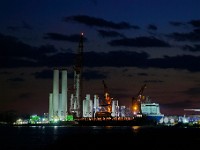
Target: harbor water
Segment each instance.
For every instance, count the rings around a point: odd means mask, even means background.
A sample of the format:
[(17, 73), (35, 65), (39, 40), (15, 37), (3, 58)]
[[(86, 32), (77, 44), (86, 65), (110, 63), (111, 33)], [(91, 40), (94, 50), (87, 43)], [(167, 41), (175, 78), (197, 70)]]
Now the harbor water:
[(94, 149), (121, 148), (129, 148), (133, 147), (153, 149), (165, 149), (167, 148), (172, 149), (179, 148), (177, 149), (186, 148), (198, 147), (200, 143), (200, 128), (183, 128), (167, 127), (145, 126), (80, 126), (82, 127), (74, 126), (11, 126), (0, 126), (0, 150), (48, 150), (55, 149), (53, 150), (66, 149)]

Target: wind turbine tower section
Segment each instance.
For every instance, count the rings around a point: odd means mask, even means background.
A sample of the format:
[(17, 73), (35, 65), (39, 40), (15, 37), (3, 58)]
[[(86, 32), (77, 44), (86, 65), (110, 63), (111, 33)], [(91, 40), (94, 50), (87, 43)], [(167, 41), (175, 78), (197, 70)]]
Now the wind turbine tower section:
[(62, 82), (61, 97), (61, 101), (60, 105), (61, 103), (60, 110), (60, 120), (64, 120), (66, 116), (68, 111), (67, 108), (67, 100), (68, 92), (67, 94), (68, 89), (67, 82), (67, 70), (62, 70)]
[(53, 73), (53, 96), (52, 94), (53, 98), (52, 102), (53, 104), (53, 115), (54, 117), (58, 117), (58, 109), (59, 103), (58, 105), (59, 101), (59, 70), (57, 69), (55, 69)]
[(53, 74), (53, 92), (49, 94), (49, 121), (52, 121), (65, 120), (66, 115), (68, 114), (67, 111), (67, 94), (68, 96), (67, 89), (67, 70), (62, 70), (61, 90), (61, 93), (59, 90), (59, 69), (54, 69)]

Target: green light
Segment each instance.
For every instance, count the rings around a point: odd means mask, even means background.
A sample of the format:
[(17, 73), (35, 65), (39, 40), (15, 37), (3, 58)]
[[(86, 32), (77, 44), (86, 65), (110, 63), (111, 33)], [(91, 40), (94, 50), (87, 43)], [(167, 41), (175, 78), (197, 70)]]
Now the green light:
[(33, 124), (34, 124), (40, 121), (40, 117), (36, 115), (32, 115), (31, 117), (30, 115), (30, 123)]
[(65, 121), (73, 121), (74, 119), (73, 120), (73, 115), (67, 115), (65, 119), (67, 120)]

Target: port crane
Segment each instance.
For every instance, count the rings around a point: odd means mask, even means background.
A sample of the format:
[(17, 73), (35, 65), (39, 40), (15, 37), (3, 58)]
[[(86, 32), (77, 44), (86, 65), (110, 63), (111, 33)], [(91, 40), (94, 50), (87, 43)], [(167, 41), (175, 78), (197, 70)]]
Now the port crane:
[(145, 83), (141, 88), (137, 95), (135, 96), (137, 97), (132, 97), (132, 109), (133, 115), (136, 115), (141, 114), (141, 102), (144, 98), (143, 93), (145, 88), (147, 87)]
[(108, 88), (104, 80), (102, 80), (103, 85), (104, 89), (104, 98), (101, 102), (100, 107), (101, 105), (101, 111), (97, 112), (96, 111), (95, 117), (100, 118), (112, 118), (111, 114), (112, 110), (112, 104), (111, 106), (112, 101), (112, 97), (111, 99), (108, 89)]
[(83, 62), (83, 42), (84, 36), (83, 38), (83, 33), (81, 33), (77, 53), (75, 56), (75, 64), (73, 68), (74, 70), (74, 81), (73, 94), (71, 96), (71, 102), (70, 111), (76, 115), (76, 117), (80, 117), (82, 116), (81, 111), (82, 113), (82, 86), (83, 86), (82, 82), (82, 78)]
[(104, 107), (107, 112), (111, 112), (112, 110), (111, 106), (112, 98), (111, 98), (109, 93), (108, 88), (104, 80), (102, 80), (103, 85), (104, 89), (104, 98), (101, 104), (99, 105), (103, 107)]

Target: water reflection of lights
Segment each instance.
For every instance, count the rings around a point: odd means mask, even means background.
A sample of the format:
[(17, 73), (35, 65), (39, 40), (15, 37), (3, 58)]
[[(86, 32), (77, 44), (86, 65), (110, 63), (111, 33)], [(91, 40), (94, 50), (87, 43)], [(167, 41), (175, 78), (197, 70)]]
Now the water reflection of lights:
[(134, 133), (138, 133), (141, 128), (141, 126), (132, 126), (133, 131)]

